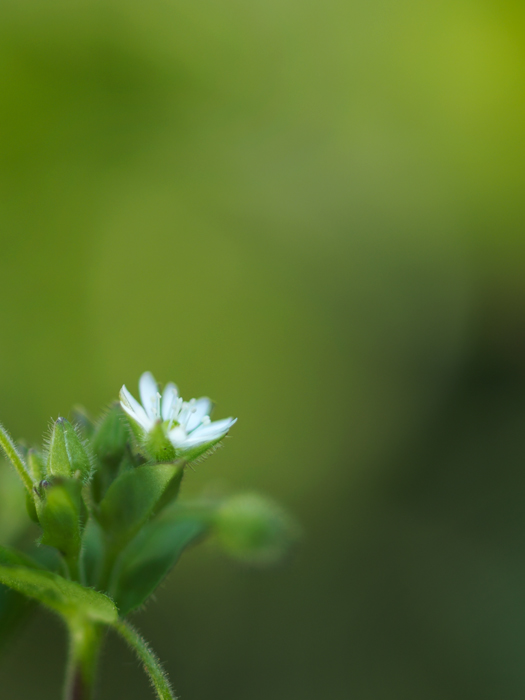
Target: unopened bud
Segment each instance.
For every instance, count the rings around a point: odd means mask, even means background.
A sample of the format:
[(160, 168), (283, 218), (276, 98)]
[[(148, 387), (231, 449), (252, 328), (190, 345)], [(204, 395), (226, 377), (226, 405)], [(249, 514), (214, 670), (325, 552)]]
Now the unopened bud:
[(289, 516), (275, 503), (255, 494), (242, 494), (228, 499), (219, 507), (214, 520), (214, 530), (221, 545), (228, 554), (247, 563), (259, 565), (274, 565), (284, 558), (298, 538), (298, 528)]
[(54, 424), (50, 441), (47, 465), (47, 474), (56, 477), (69, 477), (74, 476), (86, 482), (91, 477), (91, 461), (87, 449), (77, 434), (73, 426), (64, 418), (59, 418)]
[(93, 451), (102, 464), (112, 469), (116, 469), (120, 463), (124, 455), (127, 443), (129, 439), (129, 435), (120, 405), (116, 403), (107, 412), (98, 426), (94, 434), (91, 442)]

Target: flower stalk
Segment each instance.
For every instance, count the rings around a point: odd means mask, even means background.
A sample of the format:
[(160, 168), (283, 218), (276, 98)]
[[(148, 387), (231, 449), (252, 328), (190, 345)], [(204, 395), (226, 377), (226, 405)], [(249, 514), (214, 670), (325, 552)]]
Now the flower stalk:
[(4, 427), (0, 423), (0, 445), (7, 457), (18, 473), (27, 491), (31, 494), (33, 486), (33, 482), (29, 473), (19, 453), (13, 440)]
[(129, 622), (125, 621), (120, 621), (114, 624), (114, 628), (137, 655), (150, 679), (152, 686), (155, 690), (158, 700), (177, 700), (171, 687), (169, 680), (158, 659), (149, 646)]

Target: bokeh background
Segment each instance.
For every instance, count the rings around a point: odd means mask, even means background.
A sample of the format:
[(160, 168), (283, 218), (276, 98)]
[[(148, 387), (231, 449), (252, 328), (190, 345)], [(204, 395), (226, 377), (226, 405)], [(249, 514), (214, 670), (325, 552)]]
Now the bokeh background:
[[(185, 480), (188, 493), (211, 487), (261, 491), (283, 502), (303, 525), (303, 543), (293, 563), (261, 573), (230, 563), (211, 545), (189, 552), (136, 623), (159, 653), (182, 700), (518, 700), (525, 692), (525, 12), (515, 0), (220, 0), (2, 0), (0, 21), (0, 417), (15, 436), (37, 443), (50, 421), (80, 402), (93, 412), (116, 396), (122, 383), (134, 388), (141, 372), (149, 368), (161, 381), (176, 380), (185, 396), (211, 395), (218, 401), (217, 417), (240, 416), (226, 447)], [(58, 620), (40, 612), (0, 660), (0, 695), (11, 700), (59, 698), (66, 641)], [(153, 697), (140, 667), (116, 639), (105, 646), (100, 699)]]

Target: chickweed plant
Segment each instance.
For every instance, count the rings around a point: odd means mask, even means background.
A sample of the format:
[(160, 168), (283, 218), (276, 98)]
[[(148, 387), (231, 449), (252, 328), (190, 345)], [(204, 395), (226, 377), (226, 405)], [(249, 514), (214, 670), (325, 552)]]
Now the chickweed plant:
[[(218, 498), (178, 499), (186, 470), (213, 453), (222, 443), (237, 419), (210, 420), (213, 404), (207, 397), (183, 402), (174, 383), (168, 383), (161, 394), (152, 374), (145, 372), (139, 382), (140, 403), (123, 385), (119, 401), (107, 408), (95, 422), (82, 409), (75, 410), (73, 422), (59, 416), (41, 448), (16, 444), (5, 429), (0, 425), (0, 445), (23, 483), (26, 513), (17, 512), (13, 499), (7, 499), (9, 517), (37, 531), (37, 541), (19, 549), (0, 544), (0, 642), (4, 642), (38, 603), (48, 608), (61, 617), (70, 637), (63, 695), (63, 700), (93, 700), (99, 654), (106, 631), (113, 628), (136, 653), (159, 700), (176, 698), (168, 679), (153, 651), (127, 619), (129, 614), (141, 608), (172, 569), (185, 549), (211, 536), (228, 554), (249, 564), (273, 565), (285, 556), (296, 537), (296, 528), (288, 516), (275, 504), (253, 493)], [(21, 531), (17, 526), (6, 532)]]

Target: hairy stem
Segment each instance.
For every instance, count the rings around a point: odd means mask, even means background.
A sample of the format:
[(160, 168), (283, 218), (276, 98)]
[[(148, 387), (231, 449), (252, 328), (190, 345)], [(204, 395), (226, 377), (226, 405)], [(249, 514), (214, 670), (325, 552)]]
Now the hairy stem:
[(103, 628), (99, 625), (86, 621), (76, 621), (69, 624), (70, 649), (64, 691), (64, 700), (92, 700), (100, 648), (103, 636)]
[(136, 630), (126, 621), (120, 620), (113, 625), (116, 630), (136, 653), (150, 679), (152, 685), (156, 692), (158, 700), (177, 700), (171, 688), (168, 678), (159, 661), (149, 646)]
[(31, 477), (22, 459), (17, 450), (13, 440), (5, 428), (0, 423), (0, 446), (15, 468), (29, 493), (32, 494), (33, 482)]

